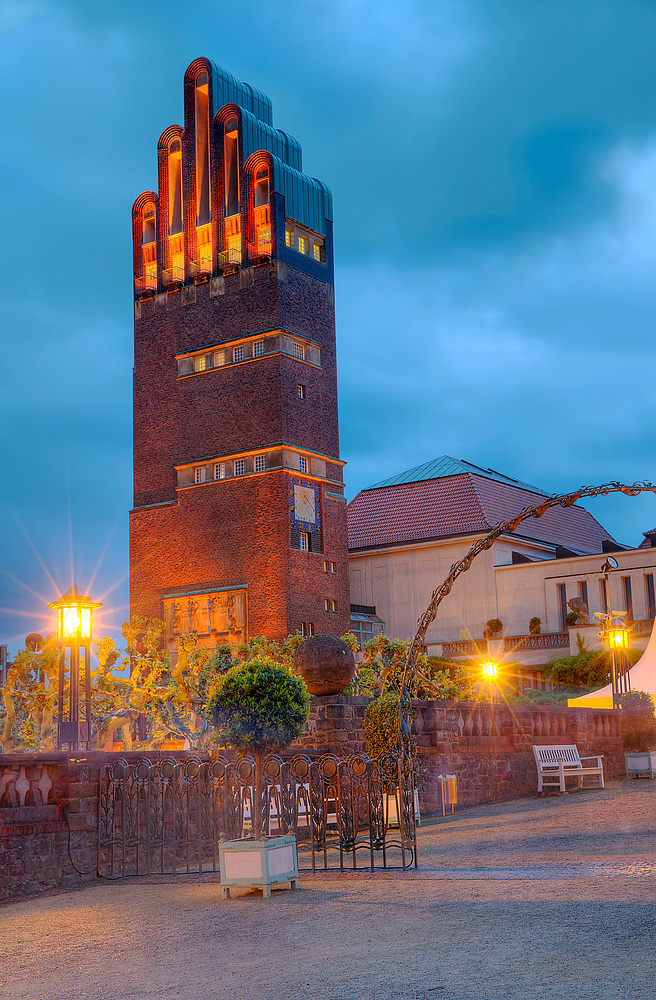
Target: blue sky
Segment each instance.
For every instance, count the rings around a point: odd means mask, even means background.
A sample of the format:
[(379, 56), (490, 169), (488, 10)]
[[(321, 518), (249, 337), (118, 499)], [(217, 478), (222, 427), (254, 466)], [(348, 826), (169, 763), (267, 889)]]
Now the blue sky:
[[(167, 125), (182, 122), (182, 76), (190, 60), (204, 54), (271, 96), (275, 122), (303, 144), (305, 171), (326, 181), (334, 194), (341, 438), (349, 496), (383, 478), (445, 453), (492, 468), (556, 493), (611, 480), (653, 480), (656, 265), (656, 6), (649, 0), (282, 0), (115, 1), (104, 5), (74, 0), (0, 0), (0, 63), (4, 133), (0, 154), (0, 187), (4, 213), (0, 438), (4, 472), (1, 506), (0, 640), (15, 648), (28, 631), (51, 628), (44, 606), (75, 579), (106, 603), (100, 627), (117, 628), (127, 614), (127, 512), (131, 504), (131, 398), (132, 320), (130, 207), (136, 194), (156, 184), (156, 139)], [(619, 540), (635, 545), (656, 522), (656, 502), (651, 497), (609, 498), (586, 505)]]

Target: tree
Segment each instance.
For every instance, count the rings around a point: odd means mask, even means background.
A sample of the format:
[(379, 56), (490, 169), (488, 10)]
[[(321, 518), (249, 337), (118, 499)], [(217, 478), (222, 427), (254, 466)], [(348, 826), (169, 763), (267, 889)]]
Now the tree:
[(253, 798), (253, 828), (255, 840), (261, 840), (262, 831), (262, 759), (265, 753), (286, 748), (302, 733), (308, 718), (310, 700), (304, 682), (287, 668), (264, 654), (231, 667), (219, 680), (206, 706), (206, 714), (220, 733), (226, 744), (252, 756), (255, 762)]

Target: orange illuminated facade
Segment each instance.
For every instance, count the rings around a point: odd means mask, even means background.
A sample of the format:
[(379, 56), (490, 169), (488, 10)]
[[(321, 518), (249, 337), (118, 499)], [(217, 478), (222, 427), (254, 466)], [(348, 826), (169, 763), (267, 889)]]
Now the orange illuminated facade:
[[(134, 508), (131, 514), (131, 613), (166, 618), (171, 643), (185, 623), (196, 622), (200, 645), (236, 644), (249, 634), (280, 638), (297, 631), (342, 634), (350, 625), (345, 505), (338, 436), (332, 241), (332, 198), (325, 184), (303, 173), (300, 144), (273, 125), (270, 99), (206, 59), (196, 59), (184, 76), (184, 127), (171, 125), (158, 141), (158, 191), (143, 191), (133, 206), (135, 323), (134, 408)], [(337, 567), (326, 575), (324, 565)]]

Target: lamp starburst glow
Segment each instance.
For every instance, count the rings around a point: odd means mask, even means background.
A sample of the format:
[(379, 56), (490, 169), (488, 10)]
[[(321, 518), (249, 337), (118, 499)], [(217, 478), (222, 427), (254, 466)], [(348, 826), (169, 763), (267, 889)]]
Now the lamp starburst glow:
[[(57, 612), (57, 633), (60, 645), (59, 666), (58, 750), (64, 742), (72, 749), (78, 749), (81, 742), (89, 746), (91, 729), (91, 696), (90, 645), (93, 625), (92, 612), (102, 606), (102, 602), (93, 602), (74, 585), (56, 601), (49, 603), (48, 608)], [(80, 674), (83, 663), (86, 716), (84, 725), (80, 723), (79, 716)], [(64, 720), (64, 692), (68, 664), (69, 718)]]

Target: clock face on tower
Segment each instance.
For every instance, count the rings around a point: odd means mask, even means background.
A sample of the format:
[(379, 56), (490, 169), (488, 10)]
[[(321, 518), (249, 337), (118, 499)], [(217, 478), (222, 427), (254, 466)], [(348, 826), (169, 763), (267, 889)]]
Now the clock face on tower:
[(298, 530), (319, 534), (321, 530), (320, 492), (318, 487), (308, 482), (295, 482), (290, 485), (290, 515), (291, 527)]
[(312, 524), (316, 523), (315, 500), (315, 492), (313, 487), (309, 487), (298, 485), (294, 485), (294, 520)]

